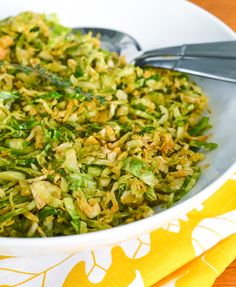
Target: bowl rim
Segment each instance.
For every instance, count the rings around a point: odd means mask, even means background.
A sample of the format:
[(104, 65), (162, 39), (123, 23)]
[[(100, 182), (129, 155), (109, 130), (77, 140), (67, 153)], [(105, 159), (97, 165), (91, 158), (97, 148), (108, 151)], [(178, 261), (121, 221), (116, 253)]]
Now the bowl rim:
[[(4, 247), (10, 248), (14, 247), (31, 249), (38, 248), (42, 248), (46, 247), (55, 250), (59, 247), (69, 245), (73, 246), (82, 244), (83, 248), (79, 250), (85, 250), (93, 248), (94, 249), (109, 245), (114, 245), (128, 239), (136, 237), (159, 228), (164, 224), (174, 218), (176, 218), (180, 215), (185, 214), (190, 211), (200, 204), (216, 191), (232, 174), (236, 169), (236, 162), (234, 162), (228, 169), (215, 180), (202, 189), (198, 193), (168, 209), (164, 210), (149, 217), (141, 219), (131, 223), (121, 225), (108, 229), (96, 231), (88, 233), (71, 235), (64, 235), (55, 237), (51, 237), (41, 238), (43, 237), (30, 238), (0, 237), (0, 248), (2, 251)], [(226, 34), (234, 40), (236, 40), (236, 33), (220, 19), (215, 16), (194, 3), (185, 0), (185, 5), (189, 5), (192, 9), (199, 12), (219, 26), (224, 29)], [(183, 5), (183, 0), (174, 0), (177, 2), (181, 2)], [(175, 211), (173, 215), (173, 210)]]
[[(214, 22), (222, 27), (229, 36), (232, 36), (232, 40), (236, 40), (236, 32), (230, 27), (222, 20), (213, 14), (209, 12), (203, 8), (192, 2), (188, 1), (186, 1), (193, 9), (197, 9), (201, 14), (205, 14), (205, 16), (209, 19), (213, 20)], [(175, 0), (177, 1), (181, 1), (182, 3), (182, 0)]]

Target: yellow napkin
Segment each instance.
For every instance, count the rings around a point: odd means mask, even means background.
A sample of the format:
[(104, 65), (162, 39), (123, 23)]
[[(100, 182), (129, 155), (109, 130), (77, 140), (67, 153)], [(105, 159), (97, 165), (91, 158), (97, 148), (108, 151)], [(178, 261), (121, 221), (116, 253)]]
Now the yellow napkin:
[(210, 287), (215, 280), (236, 257), (236, 178), (234, 174), (214, 195), (188, 214), (172, 222), (153, 232), (122, 243), (117, 246), (67, 255), (32, 257), (18, 257), (10, 258), (2, 257), (0, 261), (0, 286), (43, 287), (98, 287), (102, 286), (129, 287), (153, 286), (158, 287), (184, 287), (188, 286), (195, 287)]

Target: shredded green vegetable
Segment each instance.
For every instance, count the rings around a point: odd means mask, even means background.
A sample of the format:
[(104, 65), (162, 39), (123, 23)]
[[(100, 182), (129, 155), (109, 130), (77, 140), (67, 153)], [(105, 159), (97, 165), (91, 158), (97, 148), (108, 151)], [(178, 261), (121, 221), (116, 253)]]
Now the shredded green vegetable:
[(101, 50), (98, 38), (94, 38), (89, 34), (85, 35), (75, 34), (69, 29), (62, 26), (51, 16), (28, 12), (0, 21), (0, 235), (12, 237), (44, 237), (84, 233), (112, 227), (130, 222), (152, 215), (156, 206), (169, 206), (181, 198), (192, 189), (200, 175), (199, 161), (204, 159), (203, 149), (210, 150), (216, 148), (216, 144), (206, 142), (209, 137), (204, 133), (210, 127), (207, 112), (207, 97), (202, 93), (201, 89), (184, 74), (172, 71), (150, 68), (142, 69), (126, 63), (125, 59), (114, 53)]

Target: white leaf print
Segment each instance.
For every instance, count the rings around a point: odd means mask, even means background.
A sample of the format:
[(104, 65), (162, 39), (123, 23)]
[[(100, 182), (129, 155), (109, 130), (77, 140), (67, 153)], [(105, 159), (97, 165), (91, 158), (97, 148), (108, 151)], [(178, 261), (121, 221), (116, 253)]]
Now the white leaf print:
[(16, 257), (5, 259), (0, 261), (0, 285), (7, 285), (18, 284), (25, 281), (26, 279), (35, 278), (37, 277), (46, 270), (59, 263), (62, 262), (69, 257), (64, 255), (57, 256), (49, 256), (45, 257), (40, 255), (36, 260), (35, 257)]
[(123, 250), (125, 253), (127, 257), (135, 259), (140, 258), (144, 256), (150, 252), (150, 234), (145, 234), (143, 235), (138, 237), (134, 239), (129, 240), (121, 243), (119, 245)]
[(111, 248), (107, 247), (108, 248), (104, 248), (96, 250), (93, 251), (95, 259), (96, 259), (96, 263), (101, 266), (105, 269), (108, 269), (112, 263), (111, 250)]
[(22, 257), (13, 257), (5, 259), (0, 261), (1, 266), (0, 264), (1, 269), (4, 268), (16, 270), (23, 272), (37, 273), (41, 272), (46, 269), (47, 269), (61, 261), (65, 260), (68, 256), (69, 255), (58, 255), (56, 256), (37, 256), (37, 261), (36, 258), (32, 256)]
[(97, 283), (101, 282), (106, 274), (112, 263), (112, 259), (111, 252), (112, 247), (108, 247), (104, 248), (98, 249), (90, 252), (92, 256), (93, 264), (90, 269), (89, 271), (87, 265), (86, 268), (86, 272), (88, 276), (88, 280), (93, 283)]
[(28, 287), (41, 287), (43, 286), (44, 274), (42, 274), (40, 275), (35, 277), (29, 281), (27, 281), (21, 286)]
[(135, 270), (136, 277), (135, 278), (128, 286), (129, 287), (144, 287), (144, 284), (143, 279), (139, 270)]
[(212, 247), (221, 240), (231, 235), (232, 234), (236, 233), (236, 210), (232, 211), (224, 214), (213, 218), (207, 218), (202, 220), (195, 228), (192, 233), (192, 242), (196, 255), (197, 256), (201, 254), (205, 251)]
[(180, 220), (187, 221), (188, 221), (188, 217), (185, 215), (181, 215), (183, 216), (180, 216), (176, 219), (160, 227), (170, 232), (176, 233), (180, 232)]
[(41, 282), (42, 287), (42, 280), (46, 280), (45, 281), (44, 287), (54, 286), (56, 279), (57, 286), (61, 286), (69, 272), (77, 262), (84, 261), (87, 259), (83, 255), (83, 253), (78, 253), (80, 254), (65, 256), (58, 256), (50, 257), (52, 256), (28, 257), (18, 257), (5, 259), (0, 261), (0, 285), (14, 285), (21, 284), (22, 287), (31, 286), (36, 287), (38, 283), (37, 284), (34, 282)]
[(92, 272), (88, 275), (88, 279), (90, 282), (95, 284), (101, 282), (105, 276), (107, 272), (107, 270), (104, 270), (96, 265), (95, 265), (93, 269), (92, 268)]
[(0, 274), (0, 285), (15, 285), (32, 277), (33, 274), (26, 274), (9, 270), (3, 269), (1, 267)]

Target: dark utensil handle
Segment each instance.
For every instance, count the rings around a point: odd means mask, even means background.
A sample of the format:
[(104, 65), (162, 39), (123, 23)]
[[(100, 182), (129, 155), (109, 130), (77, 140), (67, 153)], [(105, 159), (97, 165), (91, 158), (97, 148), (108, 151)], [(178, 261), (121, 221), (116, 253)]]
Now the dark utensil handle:
[(222, 80), (234, 83), (236, 83), (236, 59), (228, 58), (222, 59), (224, 58), (202, 57), (181, 57), (175, 60), (168, 60), (168, 58), (160, 60), (159, 57), (152, 57), (148, 58), (138, 59), (134, 64), (141, 66), (146, 66), (146, 65), (150, 66), (166, 68), (184, 72), (191, 74), (203, 76), (219, 80)]
[(201, 43), (199, 44), (190, 44), (179, 46), (170, 47), (158, 49), (156, 49), (144, 52), (141, 58), (147, 57), (160, 56), (168, 56), (166, 55), (175, 56), (182, 56), (199, 57), (203, 57), (226, 58), (236, 58), (236, 41), (226, 41), (224, 42)]

